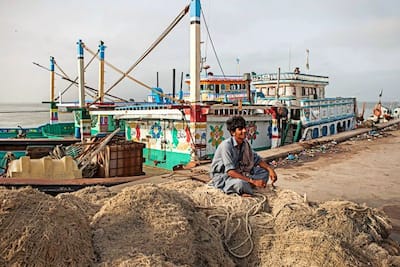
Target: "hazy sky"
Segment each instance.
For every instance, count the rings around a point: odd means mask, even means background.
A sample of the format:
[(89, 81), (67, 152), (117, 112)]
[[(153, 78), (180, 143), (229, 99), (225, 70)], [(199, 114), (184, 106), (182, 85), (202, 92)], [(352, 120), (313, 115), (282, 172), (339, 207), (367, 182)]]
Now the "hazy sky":
[[(257, 73), (276, 72), (279, 66), (283, 72), (298, 67), (305, 72), (306, 49), (310, 50), (310, 73), (330, 76), (330, 84), (327, 88), (327, 96), (354, 96), (361, 101), (375, 101), (383, 88), (383, 101), (400, 100), (399, 86), (400, 68), (400, 0), (305, 0), (301, 1), (287, 0), (203, 0), (202, 5), (210, 33), (225, 74), (234, 74), (253, 71)], [(123, 70), (128, 69), (181, 11), (190, 0), (155, 0), (151, 1), (125, 0), (52, 1), (48, 0), (0, 0), (1, 102), (35, 102), (48, 101), (50, 93), (49, 73), (31, 63), (35, 62), (48, 67), (50, 56), (54, 56), (59, 66), (73, 79), (77, 74), (76, 43), (79, 38), (92, 50), (96, 50), (100, 39), (106, 44), (106, 60)], [(152, 53), (130, 73), (133, 77), (151, 86), (156, 86), (156, 73), (159, 72), (160, 86), (167, 92), (171, 92), (172, 82), (172, 69), (176, 68), (178, 89), (181, 71), (185, 74), (189, 72), (189, 16), (187, 15), (180, 23)], [(149, 91), (128, 80), (124, 80), (109, 93), (126, 98), (133, 98), (141, 102)], [(207, 62), (215, 74), (220, 74), (209, 40), (203, 30), (203, 56), (207, 56)], [(86, 71), (86, 85), (97, 88), (98, 62), (94, 61)], [(121, 76), (106, 66), (106, 90)], [(67, 81), (56, 78), (56, 94), (68, 86)], [(78, 88), (72, 87), (64, 99), (77, 100)], [(93, 57), (85, 52), (85, 64)]]

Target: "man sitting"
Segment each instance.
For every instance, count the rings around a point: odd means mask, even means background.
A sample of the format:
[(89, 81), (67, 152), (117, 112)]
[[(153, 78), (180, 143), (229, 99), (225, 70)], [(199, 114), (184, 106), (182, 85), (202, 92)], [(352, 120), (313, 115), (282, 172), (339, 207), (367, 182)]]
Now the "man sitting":
[(274, 170), (265, 162), (261, 158), (257, 153), (253, 151), (246, 138), (246, 122), (244, 118), (240, 116), (235, 116), (227, 120), (227, 128), (231, 135), (231, 137), (225, 140), (220, 144), (215, 152), (211, 166), (210, 175), (212, 180), (210, 184), (215, 187), (222, 190), (226, 193), (236, 193), (245, 196), (252, 195), (253, 191), (252, 187), (266, 187), (269, 177), (274, 185), (277, 180), (277, 176)]

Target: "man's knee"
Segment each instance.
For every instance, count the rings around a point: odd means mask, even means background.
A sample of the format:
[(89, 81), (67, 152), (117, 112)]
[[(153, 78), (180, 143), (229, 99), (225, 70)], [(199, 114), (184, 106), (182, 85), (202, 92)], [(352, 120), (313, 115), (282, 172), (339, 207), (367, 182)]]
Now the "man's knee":
[(267, 182), (269, 178), (269, 172), (266, 170), (262, 168), (255, 168), (254, 172), (253, 173), (250, 177), (253, 179), (258, 180), (265, 180), (263, 181)]
[(253, 191), (249, 183), (239, 179), (234, 179), (236, 180), (235, 182), (231, 184), (231, 186), (227, 191), (226, 193), (236, 193), (241, 195), (242, 194), (253, 194)]

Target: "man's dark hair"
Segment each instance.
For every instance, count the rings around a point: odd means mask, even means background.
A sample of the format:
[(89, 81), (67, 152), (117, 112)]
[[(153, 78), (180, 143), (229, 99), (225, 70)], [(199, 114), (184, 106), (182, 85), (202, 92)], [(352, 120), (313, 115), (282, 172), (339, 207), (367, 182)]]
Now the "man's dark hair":
[(246, 124), (246, 123), (245, 119), (241, 116), (234, 116), (230, 118), (229, 118), (226, 123), (227, 123), (227, 127), (228, 131), (232, 133), (233, 131), (234, 133), (237, 128), (243, 129), (241, 128), (245, 128)]

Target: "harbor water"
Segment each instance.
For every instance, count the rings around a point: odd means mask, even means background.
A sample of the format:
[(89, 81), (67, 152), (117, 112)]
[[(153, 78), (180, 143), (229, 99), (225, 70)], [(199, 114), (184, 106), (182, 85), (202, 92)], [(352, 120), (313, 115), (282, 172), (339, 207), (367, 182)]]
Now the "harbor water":
[[(50, 120), (50, 111), (49, 104), (33, 103), (26, 103), (16, 104), (2, 103), (0, 106), (0, 128), (12, 128), (20, 126), (23, 128), (34, 127), (48, 123)], [(60, 122), (73, 122), (73, 117), (72, 113), (59, 112), (58, 116)]]

